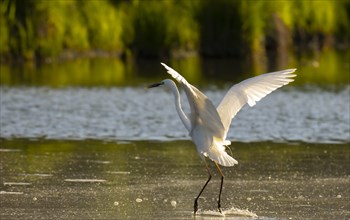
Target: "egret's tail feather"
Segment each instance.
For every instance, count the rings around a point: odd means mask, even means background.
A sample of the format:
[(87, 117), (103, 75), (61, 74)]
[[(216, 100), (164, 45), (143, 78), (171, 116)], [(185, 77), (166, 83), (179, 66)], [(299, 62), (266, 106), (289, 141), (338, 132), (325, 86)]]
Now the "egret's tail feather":
[(237, 160), (236, 160), (228, 154), (227, 153), (224, 149), (226, 149), (222, 146), (215, 146), (211, 147), (209, 151), (204, 153), (204, 155), (208, 157), (212, 160), (223, 166), (233, 166), (239, 163), (238, 162)]

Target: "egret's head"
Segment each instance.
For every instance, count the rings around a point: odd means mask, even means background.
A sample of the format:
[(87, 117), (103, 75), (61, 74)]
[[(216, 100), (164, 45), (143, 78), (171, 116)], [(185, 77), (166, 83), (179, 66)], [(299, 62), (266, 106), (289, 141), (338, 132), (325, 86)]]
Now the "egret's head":
[(168, 79), (166, 79), (160, 82), (156, 83), (155, 83), (151, 85), (148, 86), (148, 88), (152, 88), (160, 86), (164, 86), (169, 87), (173, 86), (173, 84), (175, 84), (172, 80)]

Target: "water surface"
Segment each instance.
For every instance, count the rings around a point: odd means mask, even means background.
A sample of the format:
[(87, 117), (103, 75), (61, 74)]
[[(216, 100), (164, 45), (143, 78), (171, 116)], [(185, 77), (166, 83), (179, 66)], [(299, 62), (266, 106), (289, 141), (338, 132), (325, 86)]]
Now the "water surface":
[[(80, 88), (60, 89), (19, 87), (21, 88), (0, 87), (1, 98), (0, 103), (1, 130), (0, 136), (6, 138), (18, 137), (33, 138), (60, 139), (141, 140), (171, 140), (188, 139), (188, 134), (177, 115), (174, 105), (172, 94), (162, 88), (146, 89), (141, 87), (111, 88)], [(236, 116), (227, 137), (231, 140), (244, 141), (296, 141), (320, 143), (328, 143), (333, 142), (346, 143), (350, 141), (350, 86), (320, 88), (315, 86), (301, 87), (290, 85), (271, 94), (259, 102), (252, 108), (245, 106)], [(221, 88), (204, 89), (204, 93), (217, 105), (229, 88)], [(188, 112), (188, 102), (183, 94), (183, 109)]]
[[(19, 67), (0, 66), (0, 219), (193, 219), (193, 200), (207, 179), (206, 170), (177, 115), (171, 93), (160, 88), (149, 90), (143, 88), (150, 83), (169, 78), (158, 62), (140, 62), (135, 65), (114, 59), (77, 60), (66, 63), (54, 63), (41, 66), (27, 65)], [(223, 193), (222, 206), (227, 219), (350, 219), (349, 165), (350, 149), (350, 111), (349, 52), (324, 51), (315, 57), (290, 58), (288, 63), (274, 67), (248, 65), (239, 61), (226, 60), (206, 61), (195, 57), (167, 62), (208, 95), (215, 105), (222, 99), (229, 87), (243, 79), (272, 70), (298, 67), (296, 81), (264, 98), (252, 108), (246, 106), (235, 117), (227, 137), (232, 141), (231, 151), (240, 164), (232, 168), (222, 168), (226, 176)], [(199, 201), (198, 219), (223, 219), (215, 208), (219, 187), (219, 177), (215, 176)], [(182, 93), (184, 110), (188, 111), (187, 101)]]
[[(14, 139), (10, 140), (1, 139), (0, 161), (1, 175), (0, 195), (1, 207), (0, 219), (160, 219), (193, 219), (193, 200), (207, 179), (207, 175), (204, 165), (200, 160), (192, 143), (188, 141), (176, 141), (164, 142), (154, 141), (110, 142), (88, 140), (82, 141), (62, 141)], [(224, 219), (345, 219), (350, 217), (349, 205), (350, 195), (350, 166), (348, 162), (350, 158), (350, 149), (348, 144), (308, 144), (296, 143), (292, 144), (267, 142), (253, 143), (233, 142), (233, 155), (239, 162), (238, 166), (222, 169), (226, 176), (223, 192), (222, 203), (223, 211), (231, 210), (231, 214)], [(220, 181), (216, 174), (199, 201), (199, 212), (198, 219), (223, 219), (216, 210), (218, 192)]]

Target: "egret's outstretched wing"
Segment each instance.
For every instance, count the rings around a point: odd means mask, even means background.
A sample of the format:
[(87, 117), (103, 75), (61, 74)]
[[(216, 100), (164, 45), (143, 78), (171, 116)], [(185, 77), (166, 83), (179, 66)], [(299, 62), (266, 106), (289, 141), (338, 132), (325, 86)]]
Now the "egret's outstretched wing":
[(173, 69), (163, 63), (161, 63), (166, 69), (169, 74), (181, 84), (184, 90), (190, 105), (191, 112), (190, 117), (191, 124), (193, 129), (197, 122), (204, 126), (211, 132), (212, 136), (220, 138), (224, 136), (224, 127), (221, 121), (221, 119), (216, 109), (210, 100), (201, 92), (198, 89), (187, 82), (186, 79)]
[(255, 105), (257, 101), (261, 100), (264, 97), (273, 91), (295, 80), (291, 78), (297, 76), (292, 73), (297, 69), (289, 69), (285, 70), (263, 74), (243, 81), (237, 84), (230, 88), (228, 92), (217, 107), (217, 111), (221, 119), (225, 129), (225, 133), (224, 137), (225, 139), (233, 118), (240, 109), (247, 103), (251, 107)]

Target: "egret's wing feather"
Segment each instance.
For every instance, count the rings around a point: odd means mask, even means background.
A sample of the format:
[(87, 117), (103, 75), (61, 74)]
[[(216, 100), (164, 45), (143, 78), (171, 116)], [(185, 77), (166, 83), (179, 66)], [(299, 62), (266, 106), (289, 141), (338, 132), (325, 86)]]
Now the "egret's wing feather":
[(223, 137), (225, 131), (219, 115), (215, 107), (211, 101), (201, 92), (195, 87), (191, 85), (192, 89), (195, 93), (192, 97), (192, 94), (188, 94), (186, 91), (187, 97), (191, 97), (192, 100), (194, 104), (194, 109), (193, 113), (195, 114), (197, 118), (195, 119), (197, 123), (199, 123), (204, 126), (211, 132), (214, 137), (218, 137), (219, 138)]
[(187, 82), (187, 80), (176, 71), (170, 67), (163, 63), (160, 64), (163, 65), (169, 74), (181, 84), (182, 84), (183, 88), (190, 91), (192, 94), (196, 95), (194, 91), (192, 89), (192, 85)]
[(237, 84), (230, 88), (228, 92), (217, 107), (217, 111), (221, 119), (225, 129), (225, 139), (232, 120), (237, 113), (247, 102), (250, 107), (254, 106), (257, 102), (270, 93), (275, 90), (295, 80), (291, 78), (297, 76), (292, 73), (297, 69), (289, 69), (280, 71), (268, 73), (245, 80)]
[(221, 119), (215, 107), (209, 99), (201, 92), (195, 87), (188, 83), (184, 77), (183, 77), (177, 72), (165, 64), (161, 63), (167, 70), (168, 73), (181, 84), (184, 90), (190, 105), (191, 111), (190, 117), (192, 128), (197, 124), (195, 123), (200, 123), (208, 129), (212, 134), (214, 136), (219, 138), (223, 136), (224, 132), (224, 127), (221, 121)]

